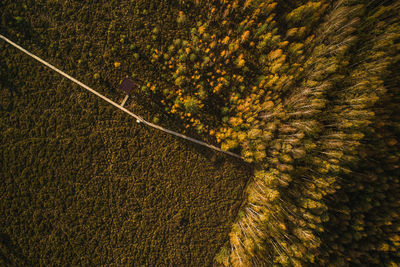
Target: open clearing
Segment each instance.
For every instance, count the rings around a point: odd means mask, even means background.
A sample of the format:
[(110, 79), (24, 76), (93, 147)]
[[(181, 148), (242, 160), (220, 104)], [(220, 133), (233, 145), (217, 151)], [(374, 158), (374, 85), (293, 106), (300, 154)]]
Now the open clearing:
[[(113, 265), (130, 264), (151, 266), (170, 265), (210, 266), (216, 252), (228, 239), (228, 233), (242, 201), (242, 193), (250, 173), (250, 168), (237, 159), (217, 153), (158, 131), (137, 124), (134, 119), (121, 112), (2, 42), (0, 46), (1, 60), (1, 94), (0, 129), (1, 133), (0, 210), (0, 262), (5, 264), (28, 265), (70, 264), (75, 265)], [(59, 7), (37, 3), (27, 10), (20, 4), (2, 2), (6, 10), (2, 18), (25, 12), (25, 25), (15, 24), (15, 19), (2, 24), (2, 30), (12, 38), (20, 31), (20, 44), (116, 101), (123, 97), (114, 90), (119, 80), (129, 72), (129, 63), (120, 59), (130, 51), (127, 45), (104, 38), (108, 28), (119, 29), (126, 18), (117, 14), (120, 10), (108, 11), (115, 4), (83, 4), (71, 2), (70, 13), (60, 11)], [(136, 111), (145, 116), (153, 111), (150, 103), (136, 103)], [(87, 23), (91, 13), (100, 23)], [(121, 69), (114, 69), (113, 61), (122, 61)], [(93, 74), (99, 72), (102, 77), (94, 82)], [(120, 30), (128, 36), (134, 34), (125, 28)], [(117, 43), (117, 53), (107, 55)], [(121, 10), (128, 4), (121, 3)], [(76, 22), (70, 25), (67, 20)]]

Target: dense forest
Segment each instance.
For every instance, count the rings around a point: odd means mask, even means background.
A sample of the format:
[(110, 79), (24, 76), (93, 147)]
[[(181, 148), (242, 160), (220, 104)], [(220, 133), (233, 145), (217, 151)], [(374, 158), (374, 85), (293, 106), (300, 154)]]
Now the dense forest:
[(216, 153), (145, 127), (48, 70), (5, 43), (1, 42), (1, 187), (0, 260), (7, 265), (43, 265), (68, 263), (74, 265), (214, 266), (400, 266), (400, 254), (400, 1), (352, 0), (275, 0), (99, 1), (88, 3), (80, 1), (1, 1), (1, 33), (112, 99), (123, 99), (116, 89), (121, 78), (129, 77), (140, 84), (126, 107), (153, 122), (200, 139), (242, 155), (242, 161)]

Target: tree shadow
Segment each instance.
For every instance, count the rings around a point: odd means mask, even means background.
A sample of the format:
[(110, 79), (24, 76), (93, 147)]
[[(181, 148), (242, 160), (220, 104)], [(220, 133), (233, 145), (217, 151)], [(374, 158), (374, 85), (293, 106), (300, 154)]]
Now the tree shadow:
[(30, 266), (27, 259), (24, 255), (21, 248), (12, 241), (9, 235), (4, 233), (0, 233), (0, 259), (8, 266)]

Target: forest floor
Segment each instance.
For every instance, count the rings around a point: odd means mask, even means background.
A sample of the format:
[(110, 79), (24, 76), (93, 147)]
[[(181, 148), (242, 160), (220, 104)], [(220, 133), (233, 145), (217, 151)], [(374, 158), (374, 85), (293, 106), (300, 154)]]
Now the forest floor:
[[(130, 117), (51, 71), (4, 42), (0, 42), (1, 62), (0, 161), (0, 263), (7, 265), (75, 265), (196, 266), (210, 266), (217, 251), (228, 239), (228, 234), (243, 199), (243, 191), (252, 169), (238, 160), (138, 124)], [(3, 1), (0, 6), (2, 11), (1, 33), (29, 50), (117, 102), (123, 99), (116, 89), (122, 77), (132, 76), (132, 70), (156, 78), (156, 72), (132, 56), (145, 47), (149, 29), (163, 22), (161, 16), (154, 16), (157, 11), (174, 17), (175, 8), (163, 2), (160, 6), (155, 2), (103, 1), (94, 3), (33, 1), (21, 2)], [(129, 108), (148, 119), (157, 111), (150, 103), (134, 98), (128, 100)], [(163, 123), (179, 130), (180, 124), (165, 117)], [(139, 51), (131, 51), (133, 42)], [(121, 67), (115, 67), (115, 62), (121, 62)]]

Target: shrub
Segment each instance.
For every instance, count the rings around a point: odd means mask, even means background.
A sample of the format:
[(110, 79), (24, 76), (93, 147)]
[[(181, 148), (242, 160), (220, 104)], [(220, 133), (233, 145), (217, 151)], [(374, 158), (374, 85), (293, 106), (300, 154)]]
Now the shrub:
[(194, 97), (189, 97), (185, 99), (184, 100), (184, 108), (187, 113), (196, 114), (198, 112), (199, 106), (199, 101)]

